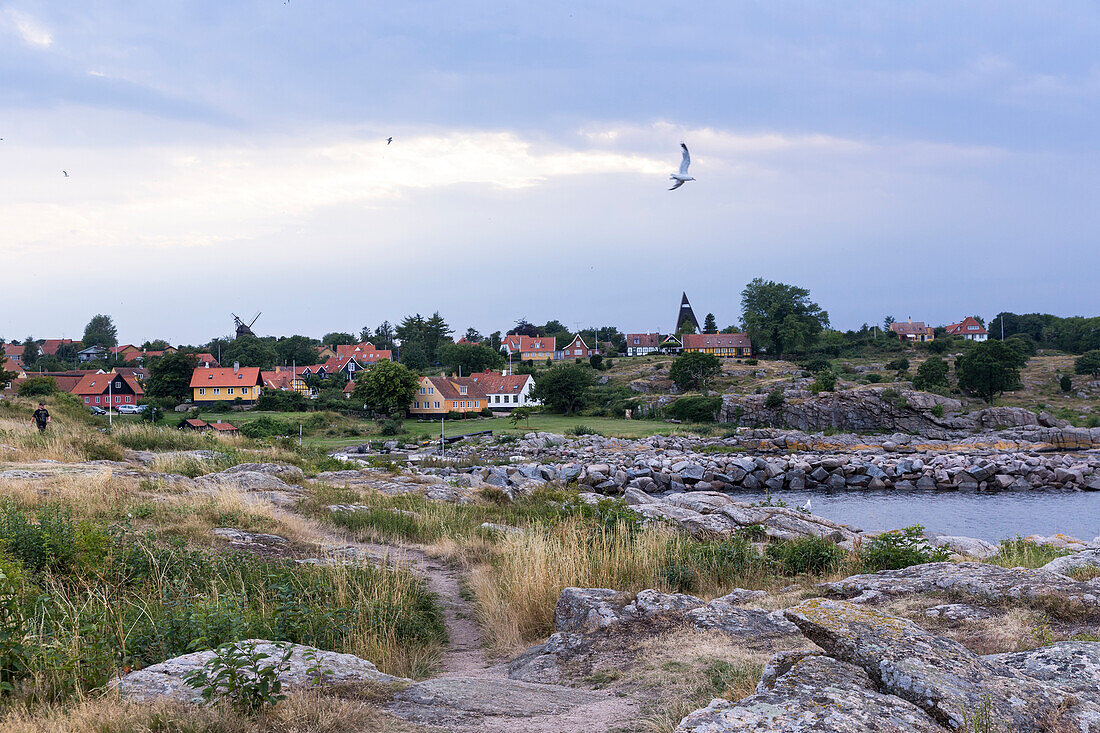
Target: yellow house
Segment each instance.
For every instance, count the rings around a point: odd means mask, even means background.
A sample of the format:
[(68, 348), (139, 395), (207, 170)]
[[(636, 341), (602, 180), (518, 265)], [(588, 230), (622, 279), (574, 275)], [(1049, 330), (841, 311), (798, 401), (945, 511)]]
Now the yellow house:
[(198, 405), (226, 401), (232, 402), (238, 399), (251, 404), (259, 397), (263, 384), (259, 367), (233, 367), (231, 368), (198, 368), (194, 370), (190, 384), (193, 393), (192, 398), (193, 403)]
[(421, 377), (419, 387), (408, 410), (409, 416), (442, 416), (452, 412), (465, 413), (477, 413), (489, 406), (486, 397), (480, 386), (468, 377)]

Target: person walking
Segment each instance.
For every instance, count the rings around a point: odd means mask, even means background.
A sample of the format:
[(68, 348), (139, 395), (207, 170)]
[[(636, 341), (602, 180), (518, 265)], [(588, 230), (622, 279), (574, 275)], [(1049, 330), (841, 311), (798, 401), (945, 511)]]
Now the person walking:
[(44, 403), (40, 402), (37, 409), (33, 414), (33, 419), (40, 433), (44, 433), (50, 421), (50, 415)]

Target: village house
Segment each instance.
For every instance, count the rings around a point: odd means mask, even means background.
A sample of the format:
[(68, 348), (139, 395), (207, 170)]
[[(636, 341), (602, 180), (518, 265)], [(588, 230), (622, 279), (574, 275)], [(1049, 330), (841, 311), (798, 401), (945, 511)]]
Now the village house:
[(70, 345), (76, 342), (72, 339), (45, 339), (40, 342), (40, 352), (44, 355), (52, 356), (56, 355), (59, 348), (64, 345)]
[(179, 430), (188, 430), (202, 432), (210, 429), (210, 425), (201, 419), (194, 418), (192, 419), (185, 419), (179, 426)]
[(722, 357), (748, 358), (752, 356), (752, 349), (749, 337), (744, 333), (737, 333), (733, 334), (682, 334), (682, 352), (687, 353), (707, 353)]
[(3, 346), (3, 356), (20, 366), (22, 365), (22, 358), (25, 346), (21, 344), (11, 344), (5, 343)]
[(89, 406), (116, 407), (123, 404), (133, 405), (138, 403), (144, 396), (144, 390), (133, 377), (112, 372), (104, 374), (88, 374), (71, 390), (84, 404)]
[(533, 337), (521, 335), (507, 335), (502, 340), (502, 347), (510, 357), (514, 357), (523, 360), (529, 360), (544, 361), (548, 359), (553, 360), (558, 353), (555, 349), (555, 337)]
[(363, 365), (372, 363), (383, 360), (392, 360), (392, 352), (387, 349), (377, 349), (371, 341), (358, 344), (350, 345), (340, 345), (336, 347), (336, 358), (341, 359), (354, 358), (359, 365)]
[(947, 335), (960, 336), (967, 340), (978, 342), (985, 342), (988, 338), (988, 331), (976, 318), (970, 316), (957, 323), (946, 325), (945, 330)]
[(626, 334), (626, 354), (631, 357), (640, 356), (660, 351), (661, 337), (660, 333), (641, 333), (637, 334)]
[(318, 360), (322, 362), (335, 358), (338, 356), (335, 350), (331, 347), (324, 345), (313, 347), (317, 350), (318, 356)]
[(531, 399), (530, 394), (534, 386), (534, 378), (530, 375), (512, 375), (490, 371), (471, 375), (470, 379), (477, 384), (485, 395), (487, 405), (492, 410), (510, 411), (518, 407), (535, 406), (541, 406), (542, 402)]
[(930, 342), (934, 340), (934, 331), (923, 322), (914, 322), (910, 319), (905, 322), (895, 322), (890, 325), (890, 331), (896, 335), (900, 339), (915, 342)]
[(683, 345), (681, 338), (673, 333), (661, 340), (660, 348), (661, 352), (667, 354), (677, 354), (681, 352)]
[(119, 361), (134, 361), (142, 358), (143, 352), (135, 346), (128, 344), (110, 347), (109, 351), (110, 355)]
[(94, 345), (78, 351), (77, 356), (78, 361), (83, 362), (93, 361), (106, 359), (109, 353), (107, 348), (98, 345)]
[(408, 411), (410, 417), (438, 417), (453, 413), (478, 413), (487, 407), (486, 395), (478, 384), (470, 377), (427, 377), (420, 377), (420, 384)]
[(310, 391), (305, 381), (304, 375), (308, 367), (296, 367), (292, 368), (276, 366), (273, 371), (261, 371), (261, 377), (264, 389), (273, 389), (296, 392), (303, 395), (308, 395)]
[(590, 349), (585, 342), (582, 337), (578, 334), (574, 339), (564, 350), (563, 355), (565, 359), (588, 358), (597, 353), (596, 349)]
[(236, 364), (231, 368), (197, 368), (193, 372), (190, 384), (193, 403), (197, 405), (228, 401), (232, 402), (239, 399), (246, 403), (254, 403), (258, 398), (262, 388), (260, 369), (255, 367), (240, 367)]
[(206, 368), (216, 368), (221, 366), (211, 353), (204, 352), (202, 353), (195, 354), (199, 367)]
[(208, 427), (216, 433), (219, 434), (231, 435), (239, 433), (239, 429), (228, 422), (223, 422), (219, 420), (217, 422), (209, 423)]

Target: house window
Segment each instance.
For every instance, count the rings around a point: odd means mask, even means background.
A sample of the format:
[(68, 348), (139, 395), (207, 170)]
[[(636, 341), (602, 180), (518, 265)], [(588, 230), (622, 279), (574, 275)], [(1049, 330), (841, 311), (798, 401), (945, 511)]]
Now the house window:
[(98, 396), (96, 396), (95, 400), (96, 404), (99, 404), (100, 402), (100, 397)]
[(234, 394), (234, 388), (228, 388), (227, 390), (227, 394), (231, 395)]
[(434, 394), (434, 387), (429, 387), (428, 389), (428, 393), (429, 395)]
[(439, 409), (441, 404), (439, 401), (435, 401), (434, 405), (435, 409)]
[(421, 387), (419, 390), (419, 394), (422, 395), (426, 394), (425, 393), (425, 388)]
[(205, 388), (199, 388), (199, 394), (201, 395), (205, 395)]
[(514, 395), (513, 398), (513, 403), (518, 403), (519, 401), (519, 395)]
[(114, 385), (115, 390), (116, 389), (121, 389), (122, 385), (121, 381), (116, 381)]
[(213, 390), (213, 394), (215, 395), (219, 395), (220, 393), (220, 389), (218, 388), (214, 388)]
[(460, 394), (464, 394), (463, 395), (467, 394), (467, 387), (465, 386), (460, 386)]
[(458, 409), (459, 405), (458, 401), (453, 401), (452, 404), (452, 408), (454, 409)]
[(90, 397), (85, 396), (87, 397), (84, 398), (85, 403), (88, 404), (90, 403)]

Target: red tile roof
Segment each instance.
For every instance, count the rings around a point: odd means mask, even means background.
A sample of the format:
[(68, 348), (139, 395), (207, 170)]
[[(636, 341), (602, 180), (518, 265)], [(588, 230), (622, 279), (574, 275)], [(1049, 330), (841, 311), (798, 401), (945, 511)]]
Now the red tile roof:
[(209, 427), (208, 423), (200, 419), (186, 419), (184, 422), (194, 428), (200, 428)]
[(16, 356), (22, 356), (25, 348), (23, 344), (13, 344), (5, 343), (3, 346), (3, 351), (4, 355), (9, 357)]
[(734, 334), (683, 334), (682, 343), (684, 349), (731, 348), (751, 348), (750, 338), (744, 332)]
[(259, 368), (251, 367), (242, 367), (236, 371), (232, 368), (198, 368), (193, 371), (190, 387), (228, 387), (262, 385)]
[(945, 327), (947, 334), (952, 335), (988, 335), (987, 329), (978, 322), (973, 316), (969, 316), (959, 323), (951, 324)]
[[(481, 386), (470, 377), (426, 377), (435, 388), (437, 393), (445, 399), (452, 400), (484, 399), (486, 395)], [(466, 386), (466, 394), (462, 394), (460, 388)]]
[(392, 359), (392, 352), (388, 350), (376, 348), (374, 344), (370, 342), (364, 342), (359, 344), (343, 345), (336, 346), (337, 357), (342, 359), (354, 356), (359, 363), (366, 363)]
[(41, 353), (48, 355), (54, 355), (60, 346), (74, 343), (74, 339), (45, 339), (40, 347)]
[(499, 394), (519, 394), (529, 380), (534, 379), (529, 375), (505, 375), (495, 372), (485, 372), (472, 375), (469, 379), (478, 385), (486, 395)]
[(502, 344), (512, 352), (527, 353), (545, 353), (552, 356), (555, 350), (555, 345), (556, 339), (553, 337), (548, 338), (542, 337), (532, 337), (521, 335), (508, 335), (502, 340)]
[(661, 336), (657, 333), (644, 333), (640, 334), (626, 334), (626, 344), (628, 348), (634, 347), (639, 348), (644, 347), (655, 348), (659, 347)]
[(107, 394), (110, 390), (110, 383), (119, 380), (125, 382), (136, 395), (140, 396), (144, 394), (144, 390), (132, 376), (123, 374), (109, 373), (105, 374), (86, 374), (71, 391), (75, 395), (81, 396), (86, 395), (98, 395)]
[(239, 432), (238, 428), (229, 423), (219, 421), (219, 422), (207, 424), (209, 427), (220, 432)]

